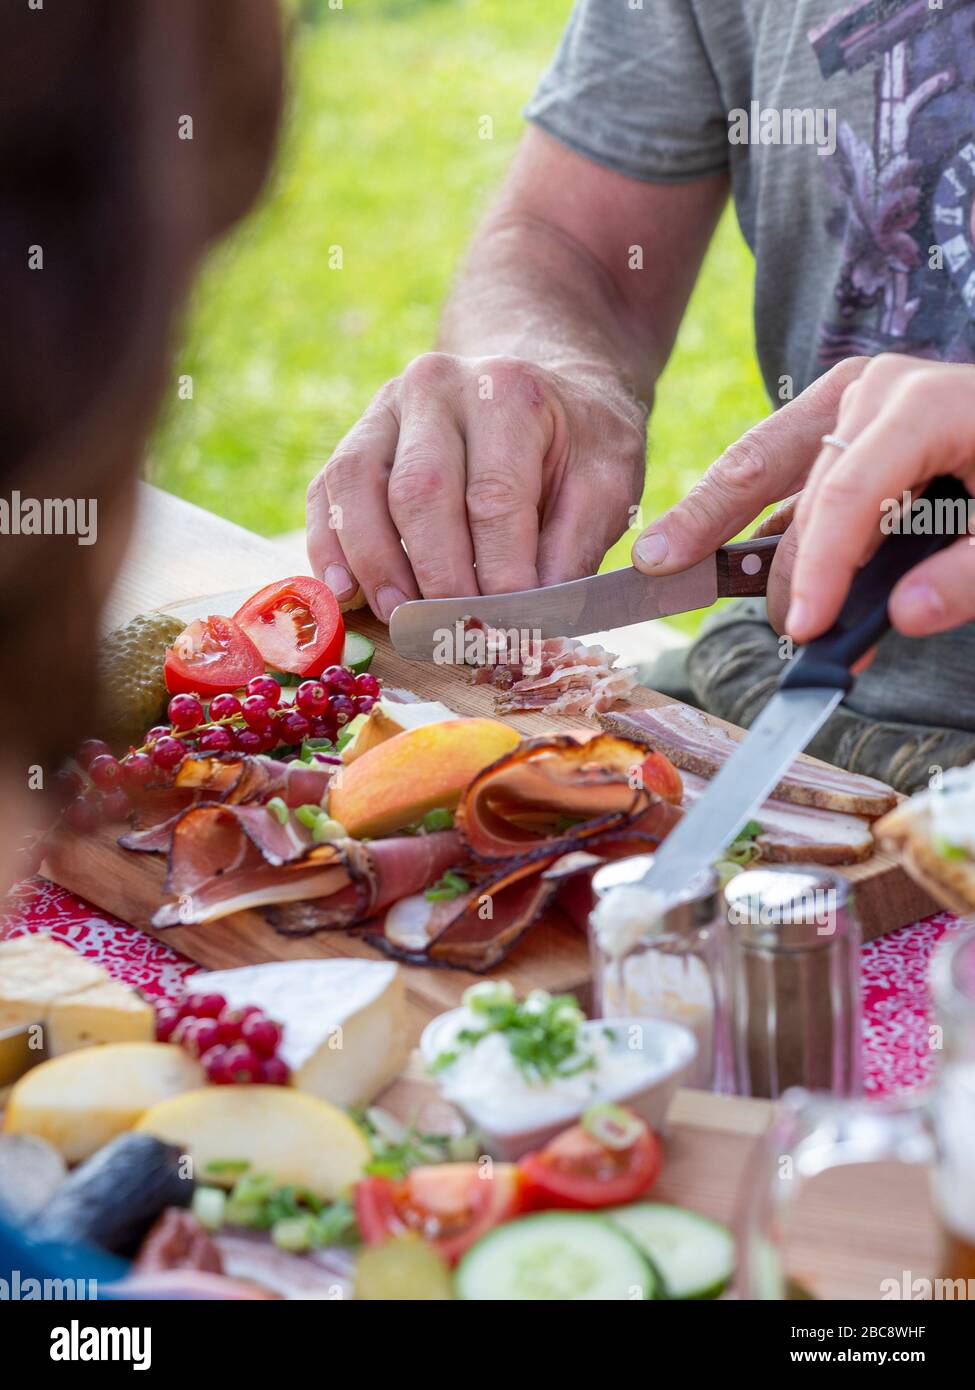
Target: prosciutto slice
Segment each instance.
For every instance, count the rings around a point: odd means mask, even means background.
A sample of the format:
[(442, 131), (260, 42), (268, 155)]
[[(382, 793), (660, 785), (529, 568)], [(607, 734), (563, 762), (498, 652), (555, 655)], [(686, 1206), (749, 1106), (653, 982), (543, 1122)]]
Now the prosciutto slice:
[(340, 763), (304, 763), (298, 760), (283, 762), (260, 756), (227, 760), (211, 757), (187, 757), (180, 766), (170, 787), (158, 791), (143, 805), (139, 827), (122, 835), (117, 843), (133, 851), (166, 853), (170, 848), (176, 824), (190, 807), (206, 803), (241, 805), (265, 802), (273, 796), (280, 796), (290, 808), (310, 804), (322, 805), (329, 785)]
[[(807, 806), (798, 806), (776, 799), (768, 799), (754, 815), (763, 828), (763, 833), (757, 836), (755, 842), (763, 860), (771, 862), (813, 862), (832, 865), (841, 865), (860, 862), (870, 857), (875, 845), (869, 822), (864, 817)], [(683, 775), (684, 805), (687, 809), (708, 789), (708, 780), (686, 771)]]
[(551, 638), (531, 643), (516, 652), (510, 650), (507, 633), (484, 626), (487, 663), (476, 669), (473, 679), (476, 684), (490, 684), (498, 690), (497, 707), (500, 712), (538, 710), (590, 718), (610, 709), (629, 694), (638, 683), (634, 669), (614, 667), (618, 657), (599, 645), (587, 645), (572, 638)]
[(465, 792), (455, 817), (465, 842), (475, 858), (494, 860), (514, 857), (543, 843), (572, 843), (633, 820), (657, 801), (632, 774), (647, 754), (647, 743), (601, 733), (586, 741), (571, 735), (556, 735), (527, 740), (476, 776)]
[(367, 925), (366, 938), (384, 952), (409, 963), (444, 965), (481, 973), (498, 965), (531, 926), (543, 920), (564, 921), (566, 914), (582, 927), (591, 905), (590, 873), (608, 860), (652, 851), (681, 814), (678, 809), (666, 807), (654, 830), (645, 814), (642, 830), (633, 825), (586, 842), (585, 850), (568, 843), (541, 847), (519, 859), (499, 865), (458, 898), (448, 902), (432, 901), (420, 893), (395, 903), (382, 917)]
[[(678, 768), (705, 778), (712, 777), (738, 748), (742, 739), (695, 708), (676, 702), (655, 708), (636, 708), (599, 716), (603, 728), (624, 737), (642, 739), (667, 755)], [(773, 790), (773, 799), (792, 804), (858, 815), (873, 819), (885, 813), (896, 804), (896, 795), (890, 787), (875, 779), (827, 765), (796, 760)]]
[(413, 894), (439, 879), (450, 868), (462, 874), (471, 873), (464, 863), (460, 837), (455, 830), (420, 835), (392, 837), (367, 843), (345, 842), (357, 846), (356, 880), (352, 886), (361, 900), (354, 900), (350, 890), (270, 909), (266, 917), (281, 935), (309, 935), (321, 930), (353, 925), (386, 909), (398, 900)]
[(309, 831), (290, 817), (284, 826), (265, 806), (200, 805), (184, 813), (173, 831), (165, 888), (176, 899), (163, 905), (152, 919), (156, 927), (201, 924), (239, 911), (272, 905), (301, 904), (297, 917), (284, 915), (272, 924), (284, 934), (305, 934), (322, 928), (355, 925), (400, 896), (418, 891), (463, 857), (460, 839), (454, 830), (366, 843), (349, 839), (314, 845)]
[(508, 863), (451, 902), (430, 901), (422, 893), (402, 899), (388, 910), (379, 930), (367, 933), (367, 938), (389, 954), (412, 963), (441, 964), (478, 971), (486, 971), (501, 960), (521, 936), (552, 903), (558, 890), (558, 881), (544, 876), (557, 857), (547, 851)]

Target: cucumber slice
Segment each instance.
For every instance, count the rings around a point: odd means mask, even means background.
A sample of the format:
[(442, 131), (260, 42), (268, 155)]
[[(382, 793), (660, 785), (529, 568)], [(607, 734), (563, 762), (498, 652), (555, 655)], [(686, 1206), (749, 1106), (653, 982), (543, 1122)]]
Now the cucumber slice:
[(480, 1239), (463, 1258), (455, 1275), (459, 1297), (468, 1300), (640, 1300), (657, 1297), (657, 1279), (638, 1248), (619, 1230), (590, 1213), (553, 1211), (527, 1216), (498, 1227)]
[(728, 1283), (734, 1269), (735, 1249), (732, 1234), (721, 1225), (697, 1213), (666, 1204), (647, 1202), (612, 1209), (605, 1214), (644, 1254), (659, 1273), (664, 1286), (661, 1296), (671, 1299), (707, 1299), (717, 1297)]
[(350, 669), (357, 675), (367, 672), (375, 654), (375, 646), (372, 641), (359, 633), (347, 631), (345, 635), (345, 642), (341, 664)]

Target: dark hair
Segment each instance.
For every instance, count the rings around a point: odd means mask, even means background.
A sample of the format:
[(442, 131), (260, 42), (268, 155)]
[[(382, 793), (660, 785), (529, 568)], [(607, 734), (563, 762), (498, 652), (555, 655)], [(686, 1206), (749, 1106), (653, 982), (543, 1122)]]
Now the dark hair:
[(164, 388), (174, 316), (205, 245), (244, 213), (257, 195), (269, 166), (281, 104), (282, 41), (276, 0), (35, 0), (4, 4), (0, 20), (0, 300), (0, 498), (92, 498), (97, 500), (98, 543), (83, 547), (70, 535), (0, 535), (0, 758), (13, 770), (54, 763), (84, 734), (93, 708), (93, 652), (98, 612), (122, 554), (143, 448)]

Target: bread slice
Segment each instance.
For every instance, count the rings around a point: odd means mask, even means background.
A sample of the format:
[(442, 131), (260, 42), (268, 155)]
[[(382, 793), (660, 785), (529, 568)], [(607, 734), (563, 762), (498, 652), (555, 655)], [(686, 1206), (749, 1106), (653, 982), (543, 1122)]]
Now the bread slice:
[(881, 845), (897, 853), (908, 873), (940, 903), (949, 910), (962, 914), (975, 912), (975, 858), (949, 858), (938, 851), (932, 836), (931, 792), (924, 791), (903, 802), (873, 825), (873, 831)]

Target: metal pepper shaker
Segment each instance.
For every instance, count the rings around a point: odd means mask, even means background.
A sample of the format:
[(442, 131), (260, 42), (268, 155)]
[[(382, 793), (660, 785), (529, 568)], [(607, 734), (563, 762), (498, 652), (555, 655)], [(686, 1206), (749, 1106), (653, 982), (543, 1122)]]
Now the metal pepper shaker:
[(732, 1019), (737, 1087), (741, 1094), (776, 1098), (793, 1085), (843, 1096), (859, 1095), (862, 1087), (859, 958), (861, 931), (851, 884), (839, 874), (816, 866), (785, 864), (751, 868), (733, 878), (725, 888), (730, 936), (732, 989)]
[(605, 1018), (638, 1017), (662, 1019), (687, 1026), (697, 1039), (698, 1054), (684, 1085), (720, 1091), (734, 1090), (729, 1011), (729, 966), (725, 909), (715, 873), (705, 869), (681, 894), (664, 900), (637, 887), (652, 862), (652, 855), (641, 855), (605, 864), (592, 877), (595, 905), (589, 919), (593, 971), (595, 1016)]

